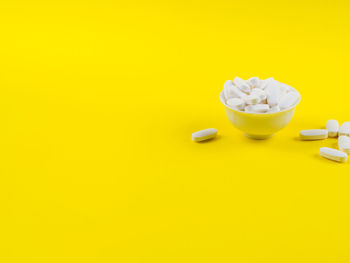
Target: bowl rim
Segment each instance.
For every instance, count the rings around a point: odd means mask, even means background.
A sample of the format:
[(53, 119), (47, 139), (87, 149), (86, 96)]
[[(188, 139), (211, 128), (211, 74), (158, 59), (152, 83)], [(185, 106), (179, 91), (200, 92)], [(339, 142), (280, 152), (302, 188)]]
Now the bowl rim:
[(224, 90), (221, 91), (220, 94), (219, 98), (222, 104), (226, 107), (231, 110), (242, 114), (253, 115), (260, 115), (273, 114), (277, 114), (288, 111), (294, 108), (299, 104), (301, 100), (301, 96), (300, 94), (295, 88), (291, 87), (290, 88), (299, 95), (298, 101), (292, 106), (288, 108), (281, 111), (276, 112), (254, 113), (242, 111), (240, 111), (231, 107), (226, 104), (224, 97)]

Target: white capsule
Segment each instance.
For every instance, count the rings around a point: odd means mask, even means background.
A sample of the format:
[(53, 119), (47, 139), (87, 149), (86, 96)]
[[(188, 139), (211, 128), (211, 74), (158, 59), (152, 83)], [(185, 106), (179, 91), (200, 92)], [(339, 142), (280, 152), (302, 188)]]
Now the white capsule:
[(250, 86), (242, 79), (238, 77), (234, 77), (236, 78), (233, 81), (233, 82), (235, 85), (236, 86), (243, 92), (249, 94), (250, 92)]
[(246, 104), (256, 104), (260, 103), (261, 99), (260, 100), (259, 96), (252, 94), (254, 95), (250, 95), (246, 96), (244, 100), (245, 100)]
[(227, 101), (229, 99), (235, 97), (235, 95), (233, 91), (232, 90), (233, 86), (234, 87), (232, 80), (227, 80), (224, 84), (224, 96)]
[(279, 87), (279, 83), (276, 81), (271, 81), (265, 89), (267, 96), (267, 102), (271, 107), (279, 104), (280, 91)]
[(251, 111), (257, 113), (264, 113), (268, 112), (270, 108), (269, 109), (269, 105), (265, 104), (258, 104), (254, 105), (251, 105)]
[(340, 150), (348, 154), (350, 153), (350, 137), (342, 135), (343, 136), (339, 136), (338, 141), (338, 146)]
[(275, 81), (273, 77), (263, 80), (260, 80), (258, 85), (256, 87), (261, 89), (265, 89), (268, 85), (269, 83)]
[(253, 88), (251, 92), (251, 95), (255, 95), (259, 96), (259, 97), (261, 100), (262, 101), (266, 99), (266, 92), (263, 90), (259, 88)]
[(252, 88), (260, 88), (260, 87), (264, 81), (265, 80), (261, 80), (259, 79), (255, 86)]
[(299, 98), (299, 95), (295, 92), (288, 92), (290, 93), (286, 93), (282, 98), (279, 104), (279, 106), (281, 109), (282, 110), (286, 109), (296, 104)]
[(347, 159), (347, 154), (341, 151), (334, 149), (326, 147), (321, 147), (320, 150), (320, 154), (321, 156), (334, 161), (341, 162), (345, 162)]
[(217, 133), (217, 129), (213, 128), (208, 128), (210, 129), (207, 129), (195, 132), (196, 133), (192, 133), (192, 140), (197, 142), (207, 140), (216, 137)]
[(245, 107), (244, 110), (245, 112), (250, 113), (254, 113), (254, 112), (252, 108), (253, 105), (249, 105)]
[(243, 110), (245, 108), (245, 104), (244, 100), (243, 100), (239, 98), (234, 98), (227, 100), (227, 105), (233, 108), (240, 109), (238, 110)]
[(275, 113), (280, 111), (280, 109), (278, 105), (271, 107), (271, 110), (270, 108), (269, 113)]
[(251, 94), (256, 94), (260, 95), (261, 94), (265, 94), (265, 91), (259, 88), (254, 88), (251, 90)]
[(324, 139), (328, 138), (328, 131), (325, 129), (312, 129), (308, 130), (304, 130), (300, 131), (300, 138), (303, 140), (317, 140)]
[(288, 85), (284, 84), (285, 83), (280, 83), (280, 93), (283, 94), (290, 92), (289, 91)]
[(257, 77), (251, 77), (253, 78), (249, 78), (247, 81), (248, 84), (253, 88), (259, 84), (259, 78)]
[(281, 88), (287, 92), (293, 91), (294, 90), (293, 87), (290, 86), (290, 85), (283, 83), (279, 83), (281, 84)]
[(286, 94), (287, 96), (287, 94), (289, 91), (287, 87), (288, 86), (282, 83), (280, 83), (280, 101)]
[(350, 136), (350, 122), (344, 122), (339, 128), (338, 135), (341, 136), (341, 135)]
[(326, 126), (327, 131), (328, 129), (328, 137), (336, 137), (338, 136), (339, 124), (337, 120), (330, 119), (332, 120), (328, 120)]
[(224, 96), (226, 100), (228, 100), (232, 98), (243, 98), (247, 95), (246, 94), (242, 92), (235, 86), (231, 80), (227, 80), (224, 85)]

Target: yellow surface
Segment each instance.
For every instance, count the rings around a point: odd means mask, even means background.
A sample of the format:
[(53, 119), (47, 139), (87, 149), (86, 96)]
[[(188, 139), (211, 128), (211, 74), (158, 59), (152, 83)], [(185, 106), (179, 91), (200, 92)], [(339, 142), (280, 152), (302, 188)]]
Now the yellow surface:
[[(1, 1), (0, 6), (1, 39), (0, 44), (0, 110), (2, 121), (0, 170), (1, 230), (0, 262), (202, 262), (350, 262), (350, 228), (350, 162), (340, 164), (323, 159), (318, 154), (320, 146), (336, 147), (336, 139), (308, 142), (297, 140), (299, 130), (324, 127), (327, 119), (334, 118), (342, 122), (350, 119), (349, 108), (350, 87), (348, 83), (350, 34), (349, 1), (251, 1), (106, 1), (66, 1)], [(246, 138), (229, 123), (219, 97), (224, 81), (235, 76), (268, 78), (272, 76), (299, 89), (302, 99), (290, 124), (270, 140), (254, 141)], [(220, 132), (217, 139), (202, 144), (191, 142), (191, 132), (214, 126)]]

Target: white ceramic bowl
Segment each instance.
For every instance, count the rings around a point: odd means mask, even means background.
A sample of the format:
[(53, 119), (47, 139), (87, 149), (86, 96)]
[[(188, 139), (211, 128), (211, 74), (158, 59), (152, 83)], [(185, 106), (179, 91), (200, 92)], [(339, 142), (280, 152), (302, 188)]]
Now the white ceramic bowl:
[(245, 133), (246, 136), (253, 139), (266, 139), (272, 137), (274, 133), (275, 133), (283, 128), (289, 123), (293, 116), (296, 107), (300, 101), (300, 95), (297, 90), (293, 89), (299, 96), (297, 103), (291, 107), (282, 111), (274, 113), (249, 113), (240, 111), (235, 109), (228, 106), (225, 102), (223, 91), (220, 94), (220, 101), (224, 104), (226, 113), (228, 118), (233, 125), (234, 126)]

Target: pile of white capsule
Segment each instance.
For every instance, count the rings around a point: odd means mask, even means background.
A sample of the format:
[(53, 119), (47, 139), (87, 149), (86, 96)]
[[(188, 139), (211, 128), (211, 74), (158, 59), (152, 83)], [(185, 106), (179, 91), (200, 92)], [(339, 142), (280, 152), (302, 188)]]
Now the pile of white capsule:
[(304, 130), (300, 131), (300, 138), (303, 140), (318, 140), (325, 139), (329, 137), (338, 137), (338, 146), (339, 150), (331, 148), (325, 147), (320, 147), (320, 155), (328, 159), (340, 162), (344, 162), (347, 161), (348, 155), (350, 152), (350, 122), (344, 122), (339, 128), (339, 124), (337, 120), (328, 120), (326, 125), (326, 129), (318, 129)]
[(233, 81), (228, 79), (225, 83), (223, 91), (226, 105), (231, 108), (248, 113), (275, 113), (289, 108), (295, 105), (299, 99), (299, 95), (293, 88), (286, 84), (278, 82), (273, 78), (262, 80), (257, 77), (250, 78), (246, 81), (236, 76)]

